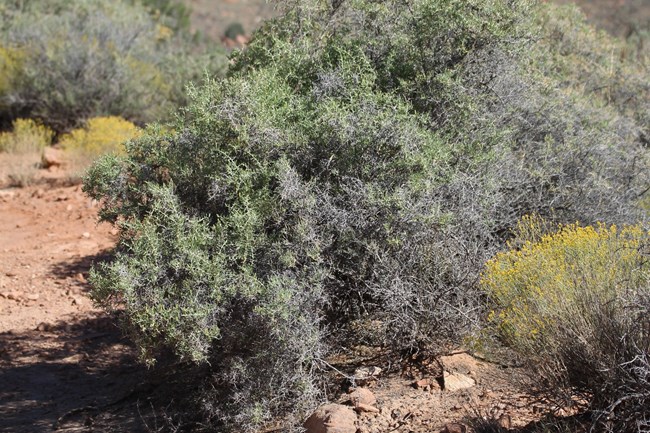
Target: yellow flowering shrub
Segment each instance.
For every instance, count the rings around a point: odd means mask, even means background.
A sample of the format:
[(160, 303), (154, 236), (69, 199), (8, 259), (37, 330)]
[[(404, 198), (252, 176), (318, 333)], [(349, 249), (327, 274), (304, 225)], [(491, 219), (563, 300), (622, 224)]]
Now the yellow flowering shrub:
[(10, 132), (0, 133), (0, 151), (9, 153), (22, 154), (34, 152), (39, 152), (47, 146), (51, 145), (54, 134), (52, 130), (32, 119), (16, 119), (13, 123), (13, 130)]
[(590, 327), (588, 311), (593, 307), (609, 303), (613, 309), (621, 299), (637, 295), (648, 286), (649, 266), (643, 250), (648, 248), (649, 232), (641, 225), (619, 227), (600, 224), (586, 227), (574, 224), (560, 226), (556, 232), (549, 233), (550, 225), (542, 219), (534, 217), (526, 217), (519, 222), (517, 241), (519, 247), (499, 254), (487, 263), (481, 283), (498, 307), (490, 313), (489, 319), (498, 326), (501, 336), (512, 346), (533, 352), (554, 345), (558, 327), (577, 326), (588, 332)]
[(70, 152), (79, 153), (88, 156), (97, 156), (107, 153), (119, 153), (123, 152), (123, 143), (140, 135), (141, 131), (137, 126), (130, 122), (119, 117), (113, 116), (92, 118), (88, 120), (85, 127), (77, 129), (66, 135), (61, 139), (60, 144), (63, 149)]

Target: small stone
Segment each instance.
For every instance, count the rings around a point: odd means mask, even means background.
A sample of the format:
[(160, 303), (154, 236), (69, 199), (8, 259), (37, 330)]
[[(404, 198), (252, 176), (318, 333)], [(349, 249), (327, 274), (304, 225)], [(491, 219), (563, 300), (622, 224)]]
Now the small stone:
[(73, 297), (72, 300), (72, 305), (81, 306), (83, 303), (83, 301), (78, 297)]
[(66, 207), (66, 211), (69, 212), (71, 212), (73, 210), (73, 206), (70, 204), (69, 203)]
[(77, 273), (75, 277), (75, 278), (79, 283), (86, 284), (87, 282), (86, 278), (84, 277), (83, 273)]
[(91, 236), (92, 235), (88, 232), (84, 232), (82, 235), (82, 238), (87, 239), (89, 239)]
[(0, 190), (0, 199), (2, 199), (5, 201), (7, 201), (14, 198), (15, 197), (15, 193), (12, 191)]
[(440, 433), (466, 433), (467, 429), (465, 425), (457, 423), (449, 423), (444, 426)]
[(20, 292), (13, 291), (15, 292), (10, 292), (5, 294), (5, 297), (10, 300), (19, 301), (23, 300), (22, 299), (22, 296)]
[(115, 236), (119, 234), (119, 230), (116, 228), (114, 228), (110, 230), (110, 234), (114, 236)]
[(40, 188), (39, 188), (32, 193), (32, 197), (37, 198), (42, 198), (45, 194), (45, 193), (44, 189)]
[(471, 388), (475, 385), (475, 381), (471, 378), (462, 374), (458, 373), (452, 373), (445, 371), (444, 374), (444, 389), (451, 392), (463, 389)]
[(50, 330), (50, 325), (44, 322), (40, 322), (36, 328), (36, 330), (43, 332), (46, 332)]
[(15, 277), (18, 275), (15, 272), (9, 271), (4, 274), (8, 277)]
[(336, 404), (325, 404), (317, 409), (303, 424), (307, 433), (356, 433), (355, 422), (357, 418), (353, 410), (347, 406)]
[(57, 167), (63, 165), (63, 155), (61, 150), (51, 147), (47, 147), (43, 150), (42, 159), (42, 163), (44, 168)]
[(368, 388), (358, 387), (351, 391), (348, 395), (349, 400), (355, 407), (361, 404), (373, 406), (375, 405), (377, 401), (375, 396)]
[(30, 294), (26, 296), (26, 299), (30, 301), (37, 301), (40, 297), (41, 296), (37, 293), (33, 293), (35, 294)]
[(380, 411), (378, 408), (372, 405), (361, 403), (359, 403), (355, 405), (355, 409), (359, 412), (379, 413)]
[(502, 414), (497, 421), (498, 425), (502, 428), (506, 429), (510, 429), (512, 425), (511, 417), (507, 414)]
[(413, 385), (414, 388), (419, 389), (429, 390), (433, 384), (434, 380), (430, 378), (424, 378), (414, 382)]
[(76, 354), (61, 359), (59, 363), (68, 364), (78, 364), (85, 359), (83, 354)]
[(370, 366), (366, 367), (361, 367), (356, 369), (354, 373), (354, 379), (361, 384), (365, 384), (372, 381), (376, 380), (382, 370), (381, 368), (374, 366)]

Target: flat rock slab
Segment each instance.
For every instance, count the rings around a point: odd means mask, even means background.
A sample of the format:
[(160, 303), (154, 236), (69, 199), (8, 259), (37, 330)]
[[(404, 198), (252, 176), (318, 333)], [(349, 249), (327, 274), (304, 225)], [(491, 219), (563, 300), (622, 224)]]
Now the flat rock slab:
[(455, 373), (444, 371), (444, 389), (447, 391), (452, 392), (473, 387), (476, 383), (475, 380), (465, 375), (459, 373)]

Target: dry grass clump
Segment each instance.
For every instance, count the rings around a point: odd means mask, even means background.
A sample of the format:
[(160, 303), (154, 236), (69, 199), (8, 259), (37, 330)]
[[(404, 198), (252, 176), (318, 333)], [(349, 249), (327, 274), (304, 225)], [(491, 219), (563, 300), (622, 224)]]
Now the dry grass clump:
[(0, 152), (4, 152), (16, 154), (21, 154), (38, 152), (42, 151), (45, 147), (51, 145), (54, 134), (52, 130), (36, 121), (31, 119), (16, 119), (13, 123), (13, 130), (9, 132), (0, 133)]
[(51, 145), (55, 133), (47, 127), (31, 119), (15, 119), (12, 130), (0, 133), (0, 154), (4, 154), (0, 166), (0, 183), (7, 183), (11, 185), (22, 186), (32, 183), (40, 167), (41, 154), (44, 148)]

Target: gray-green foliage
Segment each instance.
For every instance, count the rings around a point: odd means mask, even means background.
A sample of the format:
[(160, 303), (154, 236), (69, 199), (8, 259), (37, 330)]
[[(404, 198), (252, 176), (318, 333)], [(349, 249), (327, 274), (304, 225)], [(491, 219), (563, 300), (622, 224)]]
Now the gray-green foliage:
[(0, 46), (18, 54), (18, 71), (12, 75), (7, 89), (0, 96), (1, 117), (10, 119), (18, 116), (37, 118), (60, 132), (79, 125), (84, 119), (104, 115), (118, 115), (140, 124), (164, 118), (185, 102), (185, 86), (191, 81), (200, 81), (207, 75), (220, 77), (225, 67), (225, 54), (214, 46), (211, 50), (194, 48), (189, 35), (180, 30), (175, 32), (164, 25), (164, 16), (155, 19), (140, 3), (77, 0), (44, 2), (9, 2), (0, 7), (3, 22), (0, 26)]
[[(103, 203), (101, 217), (122, 227), (115, 259), (94, 269), (94, 297), (101, 305), (125, 307), (125, 324), (149, 360), (162, 348), (170, 348), (183, 359), (209, 361), (213, 375), (202, 405), (216, 421), (242, 431), (287, 412), (299, 417), (321, 397), (317, 387), (323, 356), (334, 346), (362, 341), (390, 349), (439, 349), (456, 342), (476, 325), (483, 304), (475, 283), (486, 259), (503, 244), (510, 229), (523, 214), (536, 212), (559, 221), (628, 221), (640, 216), (635, 204), (647, 183), (647, 153), (640, 144), (637, 120), (607, 106), (592, 106), (589, 96), (575, 89), (567, 91), (541, 67), (525, 71), (536, 26), (528, 19), (536, 11), (524, 2), (435, 0), (343, 1), (339, 7), (315, 0), (290, 1), (286, 14), (258, 31), (248, 50), (235, 54), (228, 78), (189, 90), (190, 102), (169, 128), (150, 127), (144, 136), (128, 144), (126, 158), (106, 157), (89, 170), (84, 190)], [(371, 333), (354, 333), (372, 327)]]

